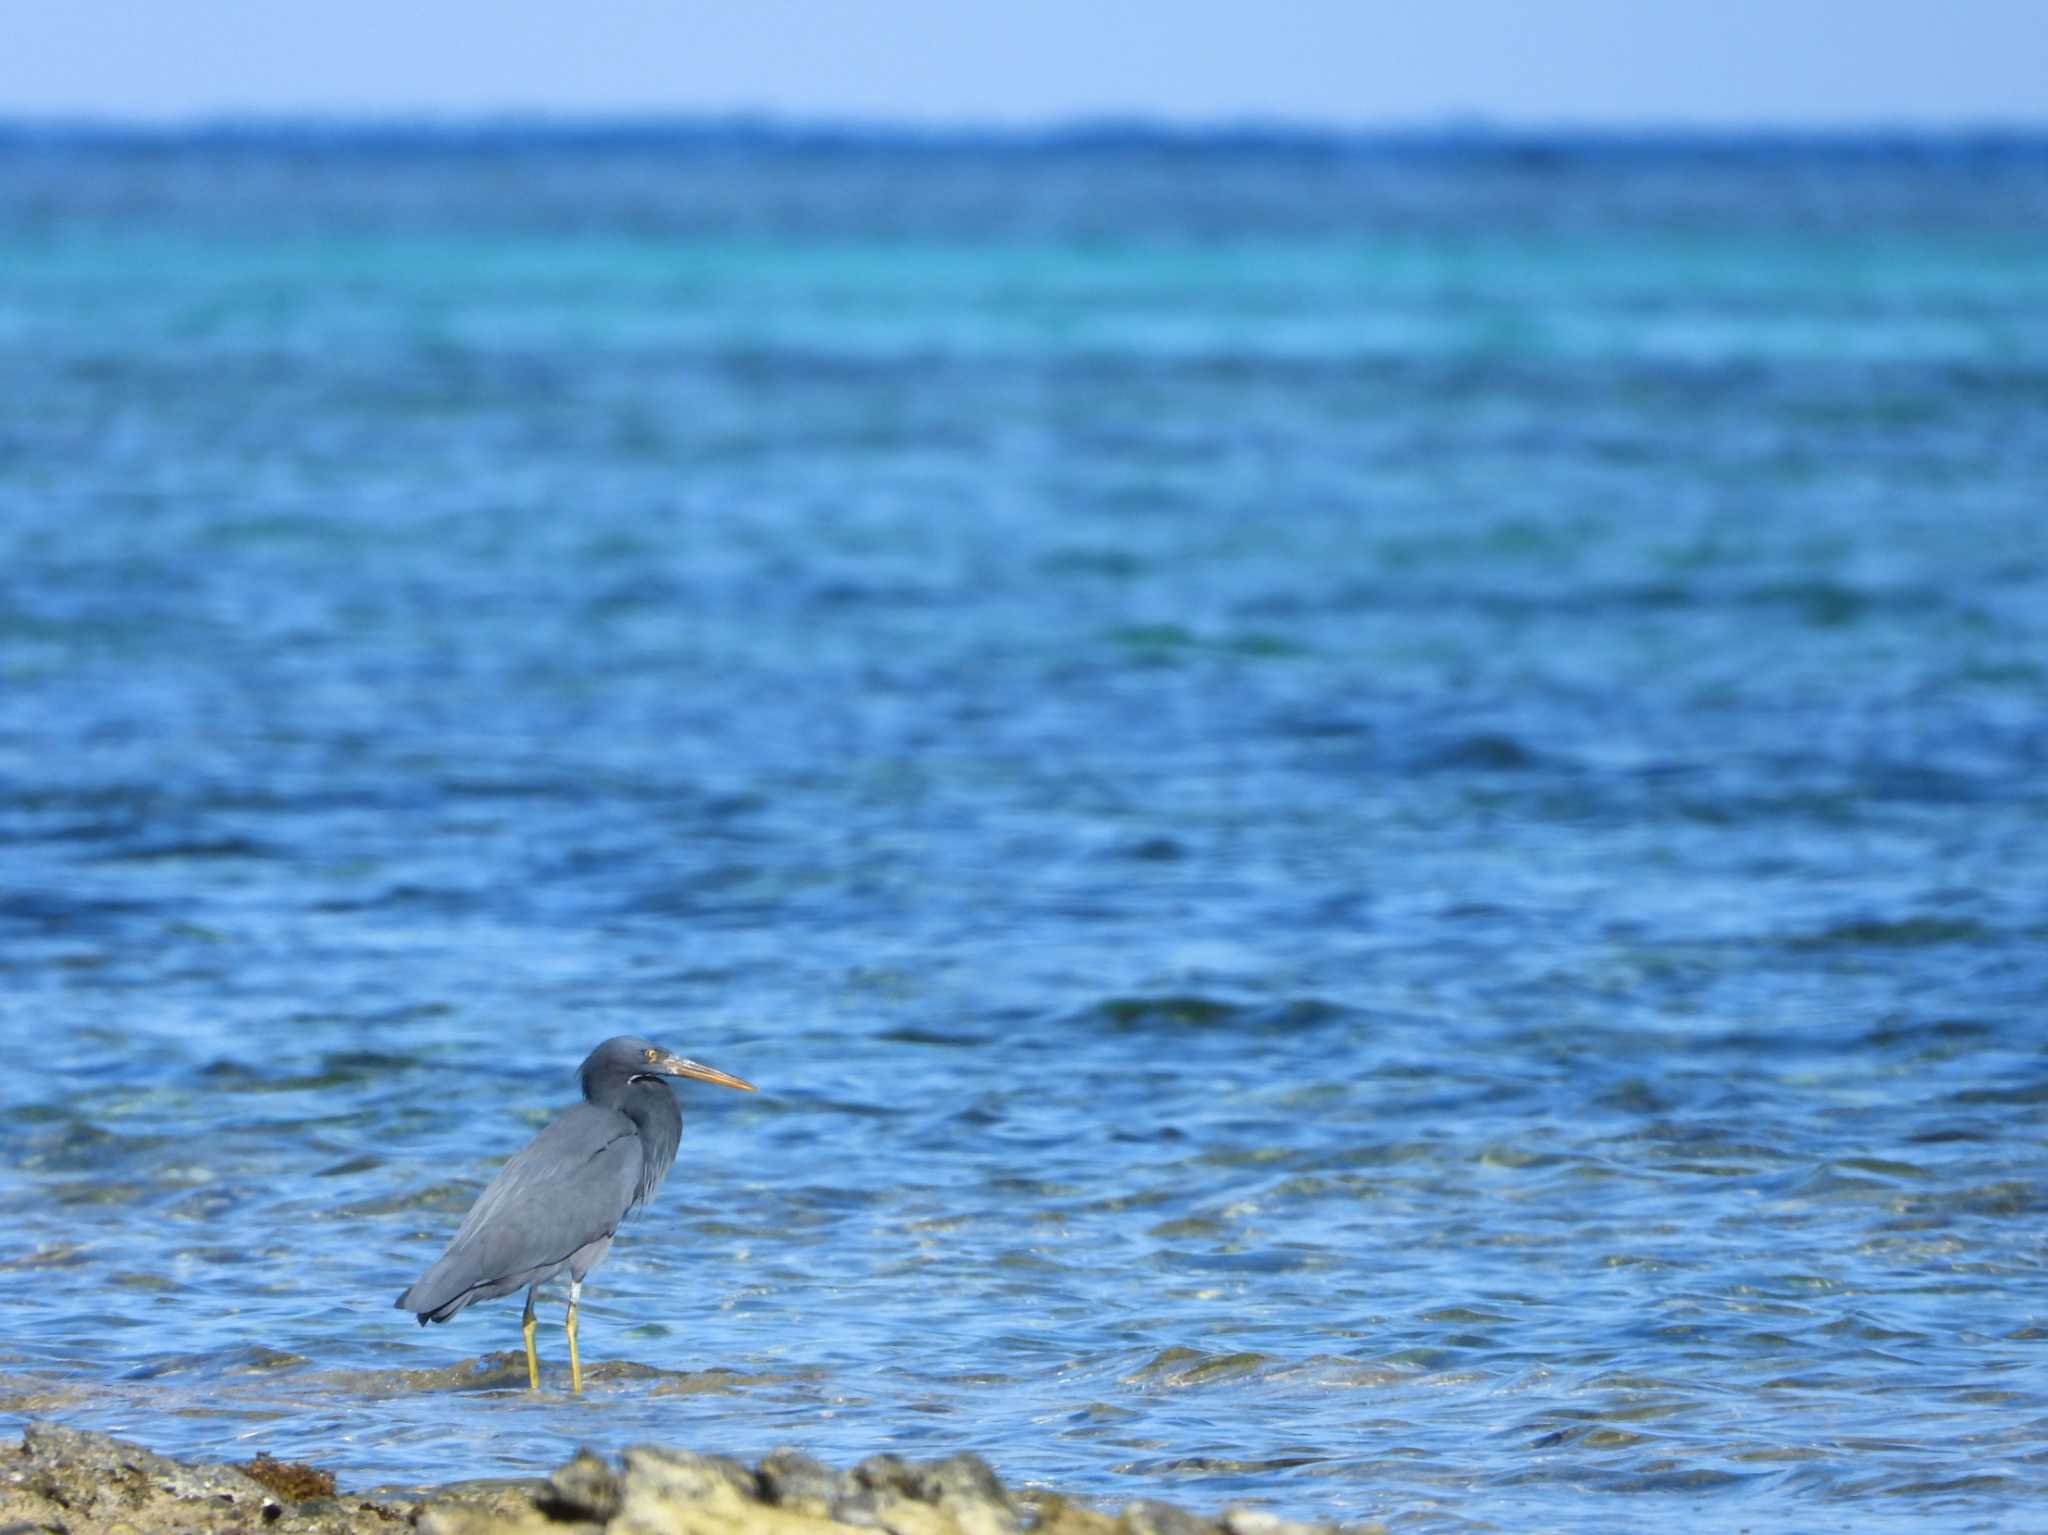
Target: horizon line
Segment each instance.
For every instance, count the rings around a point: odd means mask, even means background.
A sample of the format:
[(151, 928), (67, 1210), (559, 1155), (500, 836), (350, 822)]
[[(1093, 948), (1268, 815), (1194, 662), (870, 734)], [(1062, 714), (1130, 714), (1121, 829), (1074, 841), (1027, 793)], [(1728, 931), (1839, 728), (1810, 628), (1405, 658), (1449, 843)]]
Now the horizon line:
[(945, 120), (748, 111), (636, 110), (596, 111), (514, 107), (489, 110), (223, 110), (159, 116), (93, 112), (0, 114), (0, 143), (225, 142), (271, 139), (348, 144), (512, 141), (717, 143), (828, 147), (832, 145), (916, 148), (1240, 147), (1363, 150), (1409, 147), (1707, 148), (1774, 147), (2048, 147), (2048, 117), (1934, 120), (1874, 117), (1821, 121), (1770, 119), (1726, 123), (1665, 119), (1510, 119), (1472, 112), (1358, 123), (1272, 113), (1221, 114), (1199, 118), (1140, 113), (1061, 114), (1023, 121)]

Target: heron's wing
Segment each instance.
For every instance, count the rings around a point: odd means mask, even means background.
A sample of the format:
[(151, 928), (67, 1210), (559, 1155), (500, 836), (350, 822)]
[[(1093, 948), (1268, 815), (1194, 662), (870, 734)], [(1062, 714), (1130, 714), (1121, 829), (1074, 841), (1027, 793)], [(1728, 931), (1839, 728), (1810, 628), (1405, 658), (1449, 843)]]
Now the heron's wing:
[(581, 1103), (566, 1111), (507, 1162), (475, 1202), (443, 1256), (398, 1302), (399, 1307), (442, 1320), (468, 1302), (503, 1294), (545, 1278), (579, 1249), (613, 1233), (632, 1202), (641, 1176), (642, 1151), (634, 1122), (615, 1110)]

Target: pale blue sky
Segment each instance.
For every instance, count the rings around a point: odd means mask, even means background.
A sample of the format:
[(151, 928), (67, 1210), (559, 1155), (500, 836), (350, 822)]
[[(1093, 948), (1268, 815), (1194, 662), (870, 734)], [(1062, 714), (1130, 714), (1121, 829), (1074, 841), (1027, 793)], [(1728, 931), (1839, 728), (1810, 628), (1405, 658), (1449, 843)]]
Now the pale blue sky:
[(1787, 124), (2048, 121), (2048, 0), (1260, 0), (451, 0), (0, 0), (0, 114), (166, 118), (225, 113), (423, 114), (759, 111), (786, 117), (1006, 125), (1114, 113), (1188, 121), (1256, 115), (1359, 125), (1426, 123), (1470, 115), (1510, 124)]

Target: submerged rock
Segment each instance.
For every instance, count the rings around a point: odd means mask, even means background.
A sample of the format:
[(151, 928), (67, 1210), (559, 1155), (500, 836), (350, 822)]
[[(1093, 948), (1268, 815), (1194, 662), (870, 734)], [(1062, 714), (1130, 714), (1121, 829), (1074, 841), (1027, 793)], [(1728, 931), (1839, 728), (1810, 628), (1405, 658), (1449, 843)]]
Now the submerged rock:
[(969, 1454), (921, 1464), (882, 1454), (842, 1473), (795, 1451), (779, 1451), (751, 1470), (736, 1460), (652, 1446), (631, 1447), (615, 1464), (586, 1449), (542, 1483), (442, 1489), (416, 1499), (375, 1500), (333, 1494), (333, 1478), (319, 1469), (258, 1459), (259, 1480), (234, 1466), (185, 1464), (108, 1436), (36, 1421), (16, 1449), (0, 1450), (0, 1532), (131, 1535), (405, 1535), (408, 1526), (425, 1535), (867, 1535), (1258, 1535), (1313, 1535), (1316, 1528), (1241, 1509), (1212, 1520), (1154, 1502), (1133, 1503), (1115, 1517), (1046, 1493), (1012, 1497), (985, 1462)]

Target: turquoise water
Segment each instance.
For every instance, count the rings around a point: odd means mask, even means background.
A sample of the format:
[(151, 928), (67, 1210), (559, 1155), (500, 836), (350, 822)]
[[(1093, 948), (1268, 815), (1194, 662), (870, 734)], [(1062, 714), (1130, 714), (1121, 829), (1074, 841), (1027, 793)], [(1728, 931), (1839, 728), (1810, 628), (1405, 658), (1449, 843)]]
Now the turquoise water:
[[(522, 1473), (647, 1438), (745, 1455), (982, 1452), (1013, 1482), (1438, 1529), (2011, 1529), (2048, 1491), (2048, 943), (2048, 151), (1782, 147), (789, 144), (622, 140), (7, 142), (0, 151), (0, 1412), (53, 1414), (182, 1454), (313, 1458), (355, 1486)], [(392, 1307), (497, 1164), (566, 1100), (586, 1049), (628, 1029), (752, 1078), (758, 1098), (692, 1089), (679, 1168), (585, 1291), (586, 1397), (567, 1396), (557, 1297), (541, 1339), (551, 1390), (527, 1396), (510, 1300), (423, 1332)]]

